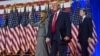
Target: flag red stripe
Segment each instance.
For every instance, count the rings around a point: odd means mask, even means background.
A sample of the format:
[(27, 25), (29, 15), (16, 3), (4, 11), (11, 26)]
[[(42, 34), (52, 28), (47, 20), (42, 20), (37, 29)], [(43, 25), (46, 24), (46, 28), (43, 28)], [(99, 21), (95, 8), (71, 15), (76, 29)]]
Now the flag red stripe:
[(20, 44), (21, 50), (24, 54), (26, 51), (26, 41), (23, 35), (24, 30), (21, 24), (20, 27), (20, 36), (21, 36), (20, 40), (21, 44), (20, 42), (21, 46)]

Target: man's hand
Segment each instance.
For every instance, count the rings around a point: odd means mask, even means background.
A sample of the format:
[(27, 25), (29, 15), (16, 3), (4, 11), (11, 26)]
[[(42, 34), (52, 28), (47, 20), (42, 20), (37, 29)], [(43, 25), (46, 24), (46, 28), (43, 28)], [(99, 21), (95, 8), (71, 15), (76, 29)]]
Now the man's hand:
[(93, 40), (92, 39), (90, 36), (88, 39), (88, 43), (89, 43)]
[(47, 37), (46, 39), (46, 43), (50, 43), (50, 38)]
[(67, 37), (64, 37), (65, 42), (66, 41), (70, 40), (70, 38), (66, 36)]

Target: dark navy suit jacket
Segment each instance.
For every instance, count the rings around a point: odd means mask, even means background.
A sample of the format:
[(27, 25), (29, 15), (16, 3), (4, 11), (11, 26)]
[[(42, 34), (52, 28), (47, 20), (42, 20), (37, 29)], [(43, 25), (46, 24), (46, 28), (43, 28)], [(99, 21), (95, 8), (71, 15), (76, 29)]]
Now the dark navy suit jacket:
[(79, 35), (78, 36), (79, 42), (87, 42), (88, 38), (91, 37), (92, 37), (92, 33), (93, 29), (92, 19), (87, 17), (86, 16), (83, 22), (80, 22), (79, 27)]
[(47, 37), (48, 37), (52, 40), (64, 40), (64, 37), (67, 36), (71, 38), (71, 24), (69, 16), (69, 14), (65, 12), (60, 11), (58, 16), (55, 28), (55, 33), (54, 34), (51, 32), (52, 28), (52, 19), (53, 21), (54, 14), (51, 15), (49, 21), (48, 30)]

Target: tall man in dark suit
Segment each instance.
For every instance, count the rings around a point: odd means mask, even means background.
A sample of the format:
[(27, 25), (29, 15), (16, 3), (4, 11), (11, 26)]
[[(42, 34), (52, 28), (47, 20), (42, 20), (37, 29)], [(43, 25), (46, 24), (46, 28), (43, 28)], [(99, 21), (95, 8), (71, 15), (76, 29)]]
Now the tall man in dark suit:
[(93, 27), (92, 23), (92, 19), (87, 17), (86, 14), (86, 10), (85, 9), (81, 9), (79, 12), (79, 13), (82, 18), (79, 25), (79, 32), (78, 39), (82, 49), (82, 54), (81, 52), (82, 56), (89, 56), (88, 49), (87, 51), (88, 43), (91, 42), (92, 36), (92, 30), (93, 32), (92, 25)]
[(59, 55), (62, 56), (67, 56), (67, 45), (71, 37), (71, 24), (70, 19), (68, 13), (67, 13), (60, 11), (60, 6), (59, 2), (55, 1), (52, 3), (52, 9), (53, 7), (54, 14), (50, 16), (50, 18), (48, 28), (48, 32), (47, 36), (46, 41), (48, 44), (50, 41), (51, 45), (51, 50), (50, 48), (51, 51), (50, 56), (56, 56), (57, 52), (58, 51), (59, 51)]

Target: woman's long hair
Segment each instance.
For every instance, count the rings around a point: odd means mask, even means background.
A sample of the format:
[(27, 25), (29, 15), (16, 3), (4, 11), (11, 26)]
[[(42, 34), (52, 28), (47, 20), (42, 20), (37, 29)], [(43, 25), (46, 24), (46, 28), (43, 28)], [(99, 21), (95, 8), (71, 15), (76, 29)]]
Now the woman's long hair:
[(44, 11), (41, 11), (41, 13), (44, 13), (44, 17), (43, 18), (45, 19), (41, 19), (41, 24), (43, 24), (44, 26), (45, 22), (45, 21), (48, 17), (47, 11), (46, 10), (42, 10)]

